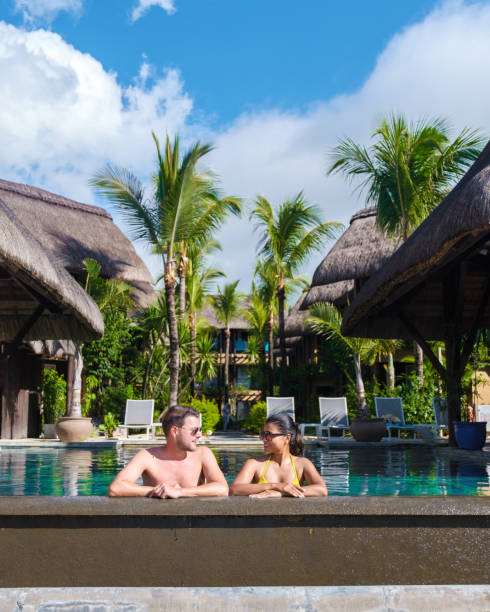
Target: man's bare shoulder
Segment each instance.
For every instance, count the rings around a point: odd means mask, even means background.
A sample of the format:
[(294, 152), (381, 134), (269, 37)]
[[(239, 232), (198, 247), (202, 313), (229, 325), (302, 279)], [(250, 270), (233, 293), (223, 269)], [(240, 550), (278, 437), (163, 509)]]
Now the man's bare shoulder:
[(197, 446), (196, 451), (201, 460), (203, 461), (212, 457), (214, 457), (214, 455), (210, 448), (205, 446)]
[(158, 447), (153, 447), (141, 450), (136, 453), (132, 460), (141, 463), (145, 463), (155, 458), (162, 458), (163, 454), (163, 451), (165, 447), (161, 446), (156, 446)]

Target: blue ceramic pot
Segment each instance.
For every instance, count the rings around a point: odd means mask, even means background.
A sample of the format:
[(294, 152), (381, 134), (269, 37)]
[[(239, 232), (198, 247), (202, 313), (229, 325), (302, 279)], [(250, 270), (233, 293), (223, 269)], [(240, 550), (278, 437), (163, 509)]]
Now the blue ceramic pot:
[(470, 450), (480, 450), (484, 446), (486, 439), (486, 422), (455, 422), (454, 423), (456, 441), (459, 448)]

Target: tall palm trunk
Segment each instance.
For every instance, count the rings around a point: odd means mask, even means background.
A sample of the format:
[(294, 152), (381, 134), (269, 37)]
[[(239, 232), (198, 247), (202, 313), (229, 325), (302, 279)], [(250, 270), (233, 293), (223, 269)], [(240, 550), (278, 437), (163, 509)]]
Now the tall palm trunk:
[(268, 344), (269, 342), (268, 351), (268, 393), (271, 397), (273, 395), (274, 377), (274, 315), (271, 310), (269, 317), (268, 326)]
[(424, 384), (424, 379), (423, 356), (423, 351), (420, 345), (416, 342), (414, 342), (414, 350), (415, 368), (418, 385), (419, 389), (422, 389)]
[(277, 289), (278, 305), (279, 335), (280, 343), (281, 365), (280, 372), (281, 370), (280, 383), (280, 391), (281, 395), (285, 393), (286, 381), (285, 382), (286, 374), (286, 362), (287, 358), (286, 351), (284, 322), (284, 314), (285, 294), (284, 279), (280, 276)]
[(169, 257), (169, 261), (165, 265), (165, 273), (164, 278), (168, 320), (169, 324), (169, 333), (170, 355), (169, 363), (170, 377), (169, 400), (169, 407), (177, 406), (178, 400), (179, 378), (179, 346), (178, 331), (175, 301), (175, 280), (173, 263)]
[(180, 258), (178, 270), (179, 276), (179, 301), (178, 318), (182, 319), (185, 313), (186, 307), (186, 275), (188, 263), (188, 258), (182, 255)]
[(229, 366), (230, 344), (230, 338), (231, 334), (229, 326), (227, 326), (224, 332), (225, 334), (225, 363), (224, 367), (225, 385), (225, 402), (229, 402)]
[(195, 397), (195, 387), (196, 365), (197, 356), (196, 335), (196, 318), (194, 312), (189, 312), (190, 328), (190, 336), (191, 340), (190, 344), (190, 348), (191, 356), (190, 354), (191, 362), (190, 366), (191, 372), (191, 376), (190, 391), (191, 397)]
[(395, 385), (395, 371), (394, 364), (393, 353), (389, 352), (387, 356), (388, 357), (387, 370), (387, 385), (388, 389), (393, 390)]
[(358, 400), (358, 411), (360, 417), (364, 417), (369, 416), (366, 405), (365, 391), (361, 368), (361, 359), (359, 353), (354, 353), (355, 380), (355, 384), (356, 392)]

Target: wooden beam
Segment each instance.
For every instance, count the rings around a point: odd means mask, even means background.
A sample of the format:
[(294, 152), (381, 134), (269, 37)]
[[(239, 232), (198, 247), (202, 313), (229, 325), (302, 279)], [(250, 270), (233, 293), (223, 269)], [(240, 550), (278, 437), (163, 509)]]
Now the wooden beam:
[(428, 343), (421, 334), (410, 319), (407, 317), (402, 308), (397, 309), (397, 315), (399, 319), (413, 338), (421, 347), (424, 353), (441, 377), (446, 378), (446, 371), (443, 365), (439, 361)]
[(15, 350), (21, 343), (28, 332), (29, 332), (40, 317), (45, 309), (44, 304), (40, 304), (34, 312), (18, 332), (14, 338), (7, 346), (7, 353), (12, 354)]

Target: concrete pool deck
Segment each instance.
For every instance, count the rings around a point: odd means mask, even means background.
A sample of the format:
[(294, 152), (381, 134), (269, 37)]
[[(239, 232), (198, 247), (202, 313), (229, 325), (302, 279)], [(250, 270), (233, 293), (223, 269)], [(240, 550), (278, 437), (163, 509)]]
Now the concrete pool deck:
[[(0, 439), (0, 448), (5, 447), (78, 448), (111, 448), (129, 446), (141, 446), (145, 447), (165, 443), (163, 435), (148, 439), (143, 435), (131, 435), (127, 438), (108, 439), (101, 437), (93, 437), (83, 442), (65, 443), (55, 439), (42, 439), (36, 438), (11, 440), (5, 439)], [(422, 438), (413, 439), (409, 438), (386, 438), (379, 442), (373, 443), (357, 442), (351, 438), (333, 437), (329, 439), (325, 437), (305, 436), (305, 446), (319, 446), (333, 448), (345, 448), (366, 446), (375, 447), (393, 447), (410, 445), (417, 446), (432, 446), (443, 447), (448, 445), (447, 439), (441, 438), (432, 439)], [(262, 448), (262, 444), (257, 435), (240, 432), (223, 432), (219, 431), (210, 436), (203, 436), (200, 443), (212, 447), (248, 448), (249, 447)], [(488, 440), (483, 452), (490, 452), (490, 440)]]
[(366, 612), (394, 611), (415, 612), (432, 612), (436, 611), (453, 612), (487, 612), (490, 608), (490, 587), (486, 585), (474, 585), (390, 586), (306, 587), (264, 587), (150, 588), (42, 588), (0, 589), (0, 609), (21, 612), (158, 612), (229, 612), (260, 612), (273, 609), (288, 612), (345, 612), (350, 610)]

